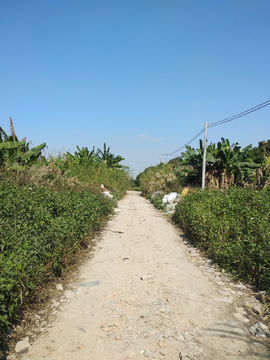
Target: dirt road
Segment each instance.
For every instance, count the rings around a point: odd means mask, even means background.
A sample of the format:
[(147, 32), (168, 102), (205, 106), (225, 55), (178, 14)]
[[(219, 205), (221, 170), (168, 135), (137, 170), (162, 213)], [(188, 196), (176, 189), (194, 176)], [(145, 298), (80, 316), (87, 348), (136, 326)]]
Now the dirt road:
[(195, 359), (220, 360), (233, 356), (237, 359), (268, 359), (270, 355), (268, 337), (251, 335), (249, 330), (252, 325), (263, 320), (256, 316), (246, 307), (245, 302), (254, 300), (247, 296), (248, 288), (233, 283), (188, 245), (179, 231), (161, 214), (137, 192), (128, 192), (127, 196), (119, 202), (119, 209), (117, 214), (108, 224), (97, 244), (94, 256), (81, 267), (80, 274), (68, 290), (59, 290), (62, 294), (62, 301), (56, 307), (57, 318), (31, 346), (28, 352), (18, 357), (24, 359), (64, 359), (96, 360), (135, 359), (162, 359), (166, 360)]

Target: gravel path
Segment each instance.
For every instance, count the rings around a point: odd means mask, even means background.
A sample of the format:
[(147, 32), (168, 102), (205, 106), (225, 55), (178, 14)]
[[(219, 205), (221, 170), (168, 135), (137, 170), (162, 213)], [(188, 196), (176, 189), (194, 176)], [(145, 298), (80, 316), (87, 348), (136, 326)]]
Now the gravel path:
[(70, 290), (60, 290), (63, 299), (55, 305), (57, 318), (29, 348), (28, 352), (18, 357), (22, 359), (73, 359), (87, 360), (144, 359), (194, 359), (221, 360), (233, 356), (237, 359), (268, 359), (270, 354), (268, 332), (266, 326), (259, 336), (251, 335), (249, 328), (258, 322), (267, 323), (250, 311), (252, 305), (258, 305), (253, 297), (248, 295), (249, 289), (243, 285), (236, 285), (231, 282), (187, 243), (181, 233), (162, 215), (138, 193), (130, 191), (119, 203), (117, 214), (108, 224), (97, 244), (94, 256), (81, 267), (80, 274), (70, 286)]

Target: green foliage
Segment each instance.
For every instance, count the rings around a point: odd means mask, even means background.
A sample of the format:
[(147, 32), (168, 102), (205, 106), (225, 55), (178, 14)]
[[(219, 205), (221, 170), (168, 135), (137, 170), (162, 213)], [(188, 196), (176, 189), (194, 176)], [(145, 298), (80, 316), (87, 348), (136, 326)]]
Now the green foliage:
[[(206, 158), (206, 170), (214, 169), (221, 173), (225, 172), (229, 174), (235, 174), (237, 182), (242, 182), (242, 180), (247, 178), (254, 173), (254, 169), (259, 168), (260, 164), (255, 164), (253, 160), (249, 157), (250, 145), (241, 150), (241, 148), (238, 143), (231, 145), (228, 139), (224, 139), (222, 138), (220, 143), (219, 141), (216, 147), (214, 143), (207, 147)], [(198, 184), (201, 180), (203, 158), (203, 147), (202, 140), (200, 140), (200, 147), (196, 150), (186, 145), (186, 152), (182, 152), (182, 164), (175, 170), (179, 172), (177, 177), (181, 180), (185, 179), (187, 181), (196, 181)]]
[(29, 149), (29, 144), (24, 141), (18, 141), (16, 134), (15, 136), (13, 125), (11, 119), (11, 129), (14, 135), (8, 137), (4, 130), (0, 126), (0, 166), (6, 164), (9, 166), (24, 166), (31, 165), (37, 162), (37, 161), (41, 155), (41, 150), (46, 146), (46, 142), (31, 149)]
[[(123, 196), (130, 185), (130, 179), (126, 170), (121, 169), (119, 162), (124, 159), (119, 156), (115, 157), (108, 152), (112, 167), (100, 159), (94, 149), (90, 152), (87, 147), (78, 148), (74, 155), (69, 153), (47, 160), (41, 157), (41, 150), (45, 147), (45, 143), (31, 149), (24, 141), (18, 142), (12, 125), (13, 136), (8, 138), (4, 131), (0, 128), (0, 159), (1, 163), (0, 190), (0, 306), (0, 334), (6, 326), (20, 315), (20, 310), (24, 305), (33, 301), (37, 289), (45, 284), (51, 278), (60, 276), (68, 265), (74, 261), (74, 254), (90, 240), (94, 232), (99, 230), (113, 210), (116, 205), (117, 200)], [(110, 190), (114, 197), (110, 199), (104, 196), (99, 188), (102, 183)]]
[(109, 200), (100, 193), (94, 193), (87, 191), (79, 191), (64, 189), (60, 192), (56, 192), (44, 187), (38, 187), (34, 185), (21, 186), (8, 182), (1, 182), (0, 187), (0, 208), (1, 214), (0, 227), (0, 321), (2, 328), (17, 317), (20, 307), (30, 301), (32, 292), (40, 285), (52, 277), (60, 276), (66, 267), (73, 259), (72, 255), (86, 242), (87, 237), (91, 237), (94, 231), (99, 230), (107, 216), (113, 212), (114, 201)]
[(104, 146), (103, 151), (100, 149), (97, 150), (97, 155), (100, 160), (107, 164), (108, 167), (119, 168), (128, 168), (125, 166), (120, 164), (121, 161), (125, 160), (124, 158), (119, 155), (115, 156), (114, 154), (110, 153), (110, 147), (107, 148), (106, 143), (104, 143)]
[(153, 196), (154, 195), (150, 196), (147, 197), (155, 207), (156, 208), (159, 210), (165, 211), (164, 210), (166, 209), (166, 205), (163, 204), (162, 200), (164, 195), (162, 194), (159, 195)]
[(236, 278), (242, 279), (258, 286), (262, 289), (270, 290), (270, 186), (265, 190), (255, 190), (248, 188), (239, 189), (233, 188), (226, 191), (218, 190), (211, 190), (199, 191), (190, 194), (177, 205), (175, 214), (173, 220), (180, 225), (188, 233), (198, 246), (202, 249), (219, 264), (224, 268), (234, 274)]
[(78, 164), (72, 166), (69, 171), (68, 176), (73, 177), (75, 176), (78, 180), (82, 182), (91, 184), (99, 188), (102, 183), (108, 190), (110, 190), (117, 198), (121, 198), (125, 194), (128, 187), (129, 187), (130, 179), (128, 174), (125, 170), (117, 168), (109, 168), (104, 162), (97, 163), (93, 163), (80, 165)]
[(264, 159), (270, 155), (270, 140), (267, 140), (267, 142), (263, 141), (261, 141), (258, 143), (258, 147), (255, 147), (248, 149), (247, 154), (248, 157), (252, 159), (255, 163), (259, 163), (259, 164), (263, 163)]
[(5, 142), (7, 142), (9, 137), (8, 136), (4, 130), (3, 131), (2, 127), (0, 127), (0, 143)]
[[(51, 158), (49, 161), (50, 166), (58, 168), (70, 178), (76, 178), (81, 182), (90, 184), (94, 187), (99, 188), (101, 184), (111, 191), (116, 198), (121, 198), (126, 192), (130, 185), (130, 178), (128, 172), (128, 168), (117, 164), (124, 159), (119, 156), (115, 157), (110, 152), (110, 148), (106, 149), (106, 144), (104, 144), (104, 159), (107, 159), (106, 161), (101, 157), (99, 148), (95, 153), (95, 146), (90, 152), (87, 147), (81, 147), (77, 146), (77, 151), (75, 151), (74, 155), (68, 152), (56, 158), (57, 159)], [(115, 165), (111, 164), (108, 159), (115, 159)]]
[(90, 153), (87, 147), (82, 147), (82, 149), (79, 148), (79, 146), (77, 146), (78, 151), (79, 152), (75, 151), (74, 155), (73, 155), (68, 152), (66, 153), (66, 157), (68, 161), (72, 164), (77, 164), (75, 165), (82, 164), (84, 165), (91, 164), (98, 161), (98, 158), (95, 152), (95, 147), (93, 147), (93, 149)]

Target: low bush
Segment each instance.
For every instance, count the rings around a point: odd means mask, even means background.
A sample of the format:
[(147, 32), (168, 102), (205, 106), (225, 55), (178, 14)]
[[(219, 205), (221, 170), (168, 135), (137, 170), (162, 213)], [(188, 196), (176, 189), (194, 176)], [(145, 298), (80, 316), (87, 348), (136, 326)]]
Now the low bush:
[(107, 199), (98, 190), (94, 193), (87, 190), (82, 191), (66, 188), (59, 191), (54, 191), (46, 187), (39, 187), (33, 184), (19, 185), (15, 182), (1, 181), (0, 186), (0, 287), (0, 330), (17, 317), (22, 306), (30, 301), (35, 289), (41, 284), (43, 285), (50, 279), (61, 275), (64, 270), (74, 259), (74, 253), (90, 239), (95, 231), (98, 231), (115, 206), (115, 201)]
[(160, 195), (152, 196), (151, 195), (146, 198), (150, 201), (151, 201), (151, 202), (155, 207), (156, 208), (159, 210), (165, 211), (164, 210), (166, 209), (166, 205), (164, 205), (162, 200), (164, 196), (164, 194), (158, 194)]
[(191, 237), (198, 246), (203, 250), (217, 263), (227, 270), (234, 274), (237, 279), (242, 279), (263, 289), (270, 290), (270, 186), (264, 190), (256, 190), (249, 188), (231, 188), (226, 191), (211, 189), (213, 190), (198, 191), (190, 194), (177, 205), (173, 220), (181, 226)]

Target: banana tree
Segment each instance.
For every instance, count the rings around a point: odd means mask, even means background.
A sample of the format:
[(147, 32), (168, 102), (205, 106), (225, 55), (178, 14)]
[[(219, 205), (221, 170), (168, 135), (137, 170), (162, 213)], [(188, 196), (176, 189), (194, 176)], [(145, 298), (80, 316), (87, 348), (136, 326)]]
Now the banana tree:
[(118, 164), (125, 159), (119, 155), (115, 156), (114, 154), (110, 153), (110, 147), (107, 148), (106, 143), (104, 143), (103, 151), (100, 149), (97, 150), (97, 155), (100, 160), (106, 163), (108, 167), (121, 168), (128, 168), (128, 167)]
[(77, 151), (74, 152), (74, 155), (73, 155), (68, 152), (66, 154), (68, 160), (75, 164), (88, 164), (97, 161), (97, 157), (95, 153), (95, 148), (94, 146), (92, 151), (89, 151), (87, 147), (82, 147), (81, 149), (78, 145), (77, 147)]
[(37, 162), (41, 154), (41, 150), (46, 146), (46, 142), (31, 149), (29, 147), (29, 143), (26, 143), (25, 139), (19, 142), (14, 129), (13, 123), (10, 117), (10, 124), (11, 134), (9, 137), (2, 127), (0, 127), (0, 167), (4, 162), (10, 166), (15, 166), (13, 165), (20, 166), (31, 165)]
[[(203, 159), (203, 152), (204, 152), (202, 139), (199, 142), (199, 148), (195, 150), (195, 149), (189, 146), (186, 146), (186, 152), (181, 152), (182, 158), (182, 164), (174, 169), (178, 172), (178, 179), (182, 179), (186, 178), (188, 180), (194, 179), (200, 177), (201, 175)], [(215, 163), (217, 159), (214, 153), (215, 146), (211, 145), (207, 147), (206, 158), (206, 163), (207, 167), (212, 167)]]
[(36, 163), (41, 154), (41, 150), (46, 146), (46, 142), (29, 150), (29, 145), (22, 141), (8, 141), (0, 143), (0, 162), (1, 166), (4, 162), (11, 166), (16, 164), (19, 165), (28, 165)]
[(237, 180), (242, 181), (244, 177), (251, 175), (254, 171), (254, 169), (259, 168), (261, 164), (255, 164), (252, 159), (247, 156), (248, 151), (253, 145), (249, 145), (242, 149), (237, 142), (235, 145), (230, 146), (229, 139), (223, 140), (224, 141), (217, 143), (217, 150), (216, 154), (217, 160), (215, 164), (216, 168), (219, 168), (222, 172), (224, 171), (230, 174), (235, 174)]
[(6, 141), (8, 142), (4, 142), (0, 143), (0, 163), (1, 165), (5, 162), (9, 164), (9, 165), (13, 165), (18, 156), (18, 149), (19, 147), (24, 145), (24, 142), (20, 141)]

